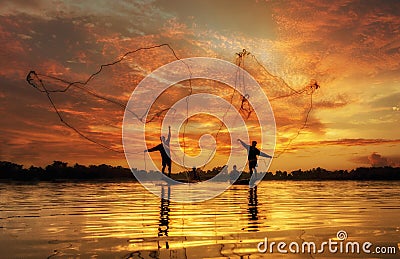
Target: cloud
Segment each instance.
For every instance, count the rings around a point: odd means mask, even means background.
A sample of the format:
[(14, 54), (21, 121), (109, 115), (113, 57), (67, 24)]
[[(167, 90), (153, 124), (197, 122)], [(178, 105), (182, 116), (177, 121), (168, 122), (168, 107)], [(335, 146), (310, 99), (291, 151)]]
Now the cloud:
[(168, 1), (157, 1), (157, 5), (163, 9), (171, 13), (176, 17), (186, 23), (192, 23), (203, 29), (209, 29), (218, 31), (229, 34), (237, 34), (260, 38), (275, 38), (274, 23), (271, 13), (271, 8), (268, 3), (261, 1), (236, 0), (234, 3), (229, 0), (222, 0), (216, 1), (210, 0), (190, 1), (170, 0)]
[[(321, 140), (301, 141), (300, 136), (295, 142), (294, 140), (288, 148), (287, 146), (287, 151), (303, 150), (306, 149), (324, 147), (328, 146), (349, 147), (355, 147), (375, 145), (388, 145), (393, 144), (397, 145), (400, 144), (400, 139), (365, 139), (361, 138), (353, 139), (347, 139), (325, 140)], [(284, 143), (283, 142), (283, 146), (286, 147)]]
[(353, 162), (361, 164), (368, 164), (373, 167), (379, 167), (388, 166), (399, 167), (400, 165), (400, 156), (386, 157), (376, 152), (374, 152), (367, 156), (359, 156), (351, 159)]
[(389, 162), (387, 158), (385, 157), (383, 157), (379, 154), (375, 152), (371, 154), (368, 157), (369, 163), (370, 161), (371, 166), (375, 167), (388, 166), (389, 164)]
[(395, 92), (397, 93), (389, 93), (382, 97), (376, 98), (376, 99), (369, 102), (369, 106), (370, 105), (375, 108), (384, 108), (388, 109), (392, 108), (393, 110), (397, 110), (394, 108), (399, 108), (400, 100), (400, 92)]
[(317, 142), (320, 146), (320, 144), (325, 145), (331, 145), (350, 146), (362, 146), (369, 145), (390, 144), (398, 144), (400, 143), (400, 139), (364, 139), (358, 138), (360, 139), (349, 139), (329, 140), (321, 141)]
[(0, 2), (0, 14), (5, 15), (7, 15), (19, 13), (29, 13), (37, 15), (41, 14), (43, 12), (42, 8), (44, 7), (45, 3), (45, 1), (39, 0), (23, 1), (25, 0), (13, 0), (9, 1), (5, 0)]
[(380, 71), (399, 69), (400, 43), (399, 29), (400, 25), (399, 9), (397, 1), (351, 1), (347, 0), (337, 1), (333, 4), (328, 1), (307, 0), (300, 2), (279, 2), (274, 5), (275, 9), (274, 16), (278, 24), (280, 41), (277, 43), (283, 52), (287, 52), (289, 64), (301, 66), (310, 73), (321, 74), (332, 73), (341, 78), (354, 74), (363, 73), (371, 75), (376, 74)]

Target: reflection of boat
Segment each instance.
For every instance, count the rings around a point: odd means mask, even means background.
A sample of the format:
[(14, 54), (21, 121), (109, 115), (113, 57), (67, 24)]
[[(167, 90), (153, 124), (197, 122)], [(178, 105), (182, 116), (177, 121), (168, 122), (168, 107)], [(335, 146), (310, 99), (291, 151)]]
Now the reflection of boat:
[(202, 181), (189, 180), (191, 181), (173, 181), (165, 182), (167, 181), (159, 182), (155, 182), (154, 185), (156, 186), (160, 186), (164, 187), (177, 185), (184, 184), (198, 183)]
[(249, 179), (239, 179), (232, 184), (236, 185), (249, 185)]
[(257, 173), (256, 175), (247, 175), (243, 177), (245, 178), (239, 179), (238, 179), (232, 184), (237, 185), (249, 185), (250, 182), (252, 186), (257, 185), (263, 179), (264, 175), (264, 174)]

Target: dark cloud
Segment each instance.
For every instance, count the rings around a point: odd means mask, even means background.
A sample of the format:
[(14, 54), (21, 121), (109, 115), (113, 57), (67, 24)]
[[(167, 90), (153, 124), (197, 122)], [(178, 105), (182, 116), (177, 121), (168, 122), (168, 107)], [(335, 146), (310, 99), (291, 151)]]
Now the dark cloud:
[(367, 156), (360, 156), (352, 158), (350, 161), (361, 164), (367, 164), (373, 167), (377, 167), (390, 166), (396, 167), (400, 166), (400, 156), (394, 157), (396, 156), (390, 157), (386, 157), (376, 152), (374, 152)]
[(360, 146), (369, 145), (388, 144), (398, 144), (400, 143), (400, 139), (363, 139), (359, 138), (361, 139), (347, 139), (331, 140), (319, 141), (318, 143), (321, 145), (331, 145), (350, 146)]
[(339, 94), (335, 96), (334, 95), (334, 99), (324, 99), (320, 98), (313, 103), (315, 108), (318, 109), (333, 109), (343, 107), (349, 104), (351, 101), (349, 97), (343, 94)]
[(392, 109), (392, 107), (398, 107), (396, 106), (400, 105), (400, 92), (396, 92), (398, 93), (390, 93), (386, 95), (383, 97), (378, 98), (374, 100), (369, 103), (372, 107), (385, 108)]
[(368, 161), (370, 162), (371, 166), (376, 167), (386, 166), (390, 165), (390, 164), (389, 160), (385, 157), (383, 157), (379, 154), (375, 152), (368, 156)]
[(40, 13), (44, 10), (40, 10), (45, 7), (45, 2), (47, 1), (39, 0), (33, 0), (29, 1), (19, 0), (5, 0), (0, 2), (0, 13), (4, 14), (8, 14), (27, 13)]
[(400, 144), (400, 139), (367, 139), (359, 138), (357, 139), (343, 139), (331, 140), (309, 141), (298, 141), (298, 143), (294, 143), (288, 148), (294, 150), (328, 146), (351, 147), (355, 147), (375, 145), (381, 145), (392, 144), (396, 145)]
[[(6, 77), (11, 78), (17, 77), (22, 78), (31, 69), (37, 69), (45, 72), (52, 67), (57, 66), (61, 69), (55, 73), (65, 72), (69, 68), (80, 73), (91, 70), (90, 64), (97, 63), (104, 61), (101, 53), (103, 44), (97, 42), (95, 34), (90, 32), (85, 26), (79, 26), (75, 24), (77, 20), (67, 19), (59, 19), (49, 20), (30, 16), (25, 13), (10, 17), (0, 16), (0, 43), (3, 43), (0, 52), (4, 54), (7, 58), (0, 61), (1, 71)], [(69, 60), (78, 60), (81, 56), (81, 63), (68, 63)], [(82, 53), (85, 53), (85, 57), (82, 61)], [(81, 21), (87, 20), (83, 17)], [(49, 63), (52, 63), (49, 69)]]

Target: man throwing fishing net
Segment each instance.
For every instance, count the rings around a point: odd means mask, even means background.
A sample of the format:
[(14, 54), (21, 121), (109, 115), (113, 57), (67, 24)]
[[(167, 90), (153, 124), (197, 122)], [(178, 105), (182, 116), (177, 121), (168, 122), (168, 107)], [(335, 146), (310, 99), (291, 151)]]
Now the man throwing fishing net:
[[(248, 157), (249, 173), (251, 174), (251, 178), (255, 180), (257, 176), (257, 169), (256, 171), (257, 163), (257, 156), (262, 156), (267, 158), (271, 158), (273, 157), (269, 155), (263, 152), (262, 152), (256, 147), (257, 143), (256, 141), (252, 141), (252, 145), (251, 146), (242, 141), (243, 140), (238, 139), (238, 140), (244, 148), (246, 148), (248, 153)], [(254, 175), (253, 173), (254, 170)]]
[(165, 174), (165, 167), (168, 166), (168, 177), (170, 177), (171, 173), (171, 166), (170, 147), (171, 129), (169, 125), (168, 128), (168, 135), (166, 139), (165, 136), (161, 136), (160, 138), (161, 142), (160, 144), (152, 148), (146, 150), (143, 152), (148, 152), (159, 151), (161, 155), (162, 161), (162, 173)]

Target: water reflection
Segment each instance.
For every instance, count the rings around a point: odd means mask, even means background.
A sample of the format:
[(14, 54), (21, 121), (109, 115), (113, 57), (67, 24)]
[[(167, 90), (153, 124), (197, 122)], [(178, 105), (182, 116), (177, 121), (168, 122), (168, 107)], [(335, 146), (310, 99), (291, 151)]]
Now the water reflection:
[(252, 188), (249, 188), (248, 199), (248, 215), (249, 225), (248, 227), (250, 232), (257, 232), (259, 223), (258, 220), (258, 205), (257, 190), (257, 186), (256, 186)]
[[(168, 186), (162, 186), (161, 192), (160, 211), (160, 215), (158, 231), (158, 237), (162, 237), (163, 236), (168, 237), (169, 225), (170, 201), (171, 193), (171, 189), (170, 185), (166, 185)], [(168, 249), (169, 247), (168, 241), (166, 241), (166, 243), (165, 248)], [(161, 248), (160, 243), (157, 247)]]
[(266, 237), (276, 241), (283, 240), (299, 240), (299, 236), (307, 241), (326, 240), (343, 228), (352, 240), (386, 243), (399, 240), (400, 227), (398, 218), (400, 214), (400, 189), (397, 182), (306, 182), (273, 182), (263, 182), (256, 188), (240, 185), (233, 186), (221, 195), (205, 202), (183, 204), (167, 200), (175, 195), (174, 186), (164, 185), (161, 198), (150, 193), (137, 183), (43, 183), (28, 186), (22, 185), (0, 184), (0, 250), (3, 258), (36, 258), (57, 257), (72, 258), (80, 256), (84, 258), (201, 258), (205, 256), (210, 258), (253, 257), (261, 256), (257, 250), (257, 244)]

